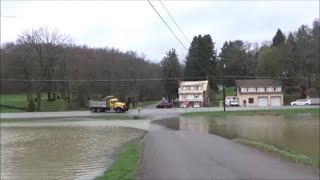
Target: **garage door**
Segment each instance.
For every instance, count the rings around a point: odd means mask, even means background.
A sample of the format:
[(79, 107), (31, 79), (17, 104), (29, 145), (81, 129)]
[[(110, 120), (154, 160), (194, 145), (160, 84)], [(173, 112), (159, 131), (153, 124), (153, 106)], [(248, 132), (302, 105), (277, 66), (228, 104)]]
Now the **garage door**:
[(268, 98), (266, 97), (258, 97), (258, 101), (256, 102), (258, 102), (258, 106), (268, 106)]
[(200, 107), (200, 103), (196, 102), (195, 102), (193, 107)]
[(273, 96), (275, 97), (271, 97), (271, 106), (281, 106), (281, 97), (279, 96)]

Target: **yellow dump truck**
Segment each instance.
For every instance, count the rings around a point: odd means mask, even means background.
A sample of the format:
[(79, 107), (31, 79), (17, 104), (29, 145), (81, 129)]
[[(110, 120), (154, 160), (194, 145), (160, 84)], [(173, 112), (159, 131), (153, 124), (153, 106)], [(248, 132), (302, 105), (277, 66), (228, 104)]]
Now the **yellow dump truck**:
[(123, 112), (128, 111), (128, 107), (123, 102), (119, 102), (118, 99), (113, 96), (107, 96), (103, 101), (99, 101), (89, 100), (89, 106), (91, 111), (94, 112), (101, 112), (110, 111), (114, 111), (118, 113), (119, 113)]

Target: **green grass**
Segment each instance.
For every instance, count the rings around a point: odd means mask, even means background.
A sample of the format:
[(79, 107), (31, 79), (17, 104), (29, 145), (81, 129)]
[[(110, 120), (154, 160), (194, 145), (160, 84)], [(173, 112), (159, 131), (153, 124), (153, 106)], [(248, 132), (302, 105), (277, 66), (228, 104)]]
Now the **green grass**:
[(274, 116), (283, 115), (288, 116), (293, 115), (304, 114), (319, 115), (319, 113), (320, 113), (318, 108), (305, 108), (301, 109), (289, 109), (269, 110), (256, 110), (236, 111), (232, 111), (220, 112), (222, 111), (214, 112), (193, 112), (182, 114), (182, 116), (187, 117), (198, 116), (215, 117), (234, 116), (241, 116), (260, 115), (269, 115)]
[[(158, 103), (160, 100), (148, 100), (150, 101), (146, 101), (142, 102), (142, 108), (150, 105)], [(135, 103), (135, 107), (131, 109), (137, 109), (138, 107), (138, 103)]]
[(150, 101), (145, 101), (142, 103), (142, 107), (145, 107), (150, 105), (155, 104), (159, 102), (159, 100), (152, 100)]
[[(0, 97), (1, 101), (0, 102), (1, 105), (5, 105), (18, 107), (23, 108), (27, 106), (27, 100), (26, 95), (22, 94), (1, 94)], [(45, 94), (42, 95), (41, 106), (41, 111), (45, 112), (64, 111), (67, 109), (65, 105), (64, 100), (60, 99), (58, 99), (52, 102), (47, 101)], [(7, 108), (1, 108), (1, 112), (25, 112), (24, 110), (20, 110)]]
[(106, 170), (103, 175), (95, 178), (97, 180), (130, 180), (135, 179), (136, 174), (138, 166), (138, 162), (140, 158), (141, 152), (141, 144), (140, 139), (137, 139), (125, 145), (124, 146), (121, 150), (117, 157), (109, 169)]
[(267, 144), (260, 142), (243, 139), (236, 140), (241, 143), (255, 148), (259, 150), (270, 152), (281, 157), (295, 162), (304, 164), (310, 166), (319, 168), (320, 163), (319, 159), (314, 159), (304, 154), (290, 150), (283, 150), (279, 149), (272, 145)]

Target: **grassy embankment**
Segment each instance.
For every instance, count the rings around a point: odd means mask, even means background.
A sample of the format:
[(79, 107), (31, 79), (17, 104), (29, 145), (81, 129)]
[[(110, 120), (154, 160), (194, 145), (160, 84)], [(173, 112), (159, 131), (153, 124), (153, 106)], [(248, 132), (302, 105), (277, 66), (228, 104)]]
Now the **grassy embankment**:
[(188, 117), (197, 116), (216, 117), (233, 116), (244, 116), (261, 115), (265, 115), (274, 116), (283, 115), (287, 116), (294, 115), (304, 114), (319, 115), (320, 112), (318, 108), (304, 108), (302, 109), (289, 109), (269, 110), (255, 110), (235, 111), (229, 111), (223, 112), (219, 111), (215, 112), (192, 112), (183, 114), (182, 116)]
[(142, 146), (139, 138), (125, 145), (124, 146), (119, 153), (117, 157), (111, 166), (111, 167), (106, 170), (103, 175), (100, 176), (95, 178), (97, 180), (128, 180), (135, 179), (135, 178), (137, 171), (139, 161), (141, 154), (141, 150)]
[[(20, 108), (25, 108), (27, 105), (27, 100), (26, 95), (22, 94), (1, 94), (0, 97), (0, 103), (1, 105), (12, 106)], [(44, 95), (43, 93), (41, 103), (42, 109), (40, 109), (44, 112), (67, 111), (67, 108), (63, 99), (57, 99), (54, 101), (50, 101), (52, 102), (47, 101), (45, 93)], [(1, 107), (1, 112), (25, 112), (25, 110), (16, 109), (12, 108)], [(159, 100), (152, 100), (150, 101), (145, 101), (142, 103), (142, 107), (144, 107), (159, 102)], [(134, 109), (138, 107), (136, 105), (136, 107)]]
[[(213, 99), (213, 101), (211, 101), (211, 106), (215, 106), (215, 107), (219, 106), (219, 102), (222, 101), (223, 101), (223, 90), (221, 90), (214, 94)], [(234, 96), (234, 90), (235, 88), (236, 87), (233, 86), (225, 88), (225, 96)]]
[[(147, 101), (143, 101), (141, 106), (142, 108), (153, 104), (156, 106), (156, 104), (161, 100), (149, 100)], [(138, 107), (138, 103), (135, 103), (135, 107), (131, 108), (133, 109), (137, 109)]]
[(266, 144), (261, 142), (248, 140), (244, 139), (238, 139), (237, 142), (253, 147), (259, 150), (269, 152), (289, 160), (292, 161), (314, 167), (320, 167), (320, 160), (309, 157), (301, 153), (293, 151), (294, 150), (283, 150), (279, 149), (272, 145)]
[[(12, 106), (20, 108), (25, 108), (27, 105), (27, 100), (26, 95), (22, 94), (1, 94), (0, 97), (0, 104), (3, 105)], [(43, 97), (44, 99), (41, 100), (42, 107), (42, 111), (45, 112), (64, 111), (66, 110), (66, 107), (63, 99), (58, 99), (54, 101), (50, 102), (45, 98), (44, 97), (46, 97), (43, 93)], [(1, 112), (26, 112), (23, 110), (15, 109), (11, 108), (7, 108), (1, 107)]]
[[(293, 109), (271, 110), (260, 110), (242, 111), (238, 111), (216, 112), (194, 112), (183, 114), (182, 116), (192, 117), (197, 116), (214, 117), (237, 116), (251, 116), (255, 115), (276, 116), (282, 115), (287, 116), (295, 116), (301, 114), (319, 115), (320, 113), (318, 108), (309, 108), (305, 109)], [(314, 167), (319, 167), (320, 162), (319, 159), (315, 159), (301, 153), (289, 149), (283, 150), (285, 149), (279, 149), (272, 145), (266, 144), (262, 142), (254, 141), (244, 139), (240, 139), (236, 141), (238, 142), (250, 146), (263, 151), (270, 152), (281, 157), (289, 160), (307, 165)]]

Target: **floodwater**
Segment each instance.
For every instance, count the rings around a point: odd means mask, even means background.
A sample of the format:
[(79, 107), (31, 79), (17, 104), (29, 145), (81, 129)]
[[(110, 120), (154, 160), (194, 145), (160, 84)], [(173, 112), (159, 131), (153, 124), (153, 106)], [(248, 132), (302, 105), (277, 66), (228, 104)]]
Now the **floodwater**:
[(186, 131), (197, 133), (206, 133), (218, 135), (230, 139), (240, 138), (259, 141), (270, 144), (282, 149), (291, 149), (305, 154), (315, 158), (319, 158), (319, 116), (313, 116), (306, 114), (307, 115), (289, 116), (232, 116), (215, 118), (213, 117), (182, 117), (174, 119), (170, 119), (155, 121), (154, 123), (163, 125), (171, 129)]
[(80, 123), (73, 120), (60, 122), (58, 119), (57, 122), (51, 121), (42, 122), (38, 121), (32, 122), (19, 122), (1, 123), (1, 179), (87, 179), (91, 179), (102, 174), (106, 168), (110, 166), (117, 151), (123, 144), (133, 139), (141, 136), (145, 131), (134, 128), (116, 127), (110, 126), (110, 121), (81, 121)]

